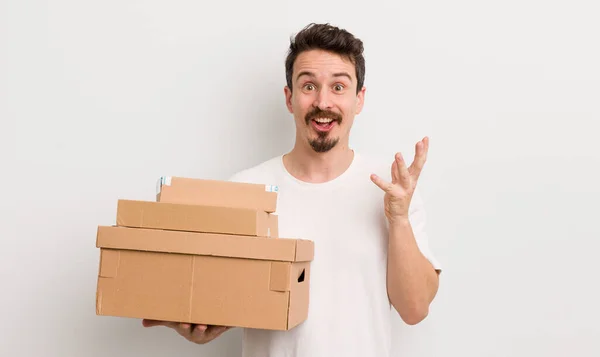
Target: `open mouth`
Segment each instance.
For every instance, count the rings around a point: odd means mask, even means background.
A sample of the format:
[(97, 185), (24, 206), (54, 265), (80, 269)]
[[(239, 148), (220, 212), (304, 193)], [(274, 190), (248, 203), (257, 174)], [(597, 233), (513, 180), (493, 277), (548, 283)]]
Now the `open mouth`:
[(314, 128), (319, 131), (329, 131), (334, 126), (337, 121), (333, 119), (329, 118), (316, 118), (311, 120), (311, 123)]

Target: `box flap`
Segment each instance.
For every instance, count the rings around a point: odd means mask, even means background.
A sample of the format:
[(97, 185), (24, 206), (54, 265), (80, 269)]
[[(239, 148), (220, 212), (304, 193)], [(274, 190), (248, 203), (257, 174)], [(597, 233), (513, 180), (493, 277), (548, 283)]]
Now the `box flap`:
[(289, 239), (283, 238), (275, 239), (264, 237), (234, 235), (163, 230), (106, 226), (98, 226), (96, 247), (103, 248), (148, 251), (229, 257), (293, 262), (298, 261), (311, 261), (313, 257), (314, 245), (312, 241), (297, 239)]
[(310, 290), (309, 284), (310, 276), (310, 263), (308, 262), (292, 263), (290, 278), (291, 278), (290, 284), (289, 315), (287, 328), (292, 329), (306, 319), (308, 315), (308, 311)]
[(270, 266), (270, 279), (269, 286), (270, 290), (275, 291), (282, 292), (286, 292), (290, 290), (290, 262), (272, 262)]
[(314, 257), (314, 242), (307, 240), (296, 240), (296, 252), (295, 261), (312, 261)]

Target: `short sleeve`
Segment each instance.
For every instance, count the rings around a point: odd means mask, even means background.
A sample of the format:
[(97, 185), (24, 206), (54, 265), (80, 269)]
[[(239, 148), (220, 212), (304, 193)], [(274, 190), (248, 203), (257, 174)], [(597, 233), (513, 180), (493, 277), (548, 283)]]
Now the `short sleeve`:
[(409, 219), (412, 227), (416, 242), (421, 252), (429, 262), (433, 265), (434, 269), (440, 273), (442, 269), (442, 267), (430, 248), (429, 243), (429, 238), (427, 230), (426, 231), (427, 217), (422, 197), (417, 187), (414, 193), (409, 210)]

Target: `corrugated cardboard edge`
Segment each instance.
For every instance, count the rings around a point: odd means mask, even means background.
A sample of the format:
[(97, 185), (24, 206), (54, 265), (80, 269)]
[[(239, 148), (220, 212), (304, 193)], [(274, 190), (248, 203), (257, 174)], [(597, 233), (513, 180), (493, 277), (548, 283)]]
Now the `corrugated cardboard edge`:
[[(100, 283), (101, 279), (102, 261), (102, 249), (100, 249), (100, 256), (98, 266), (98, 272), (96, 286), (96, 315), (101, 315), (102, 313), (102, 292)], [(98, 248), (98, 241), (96, 238), (96, 245)]]
[(194, 295), (193, 293), (194, 291), (195, 273), (196, 255), (191, 260), (191, 272), (190, 285), (189, 294), (188, 313), (187, 315), (188, 321), (192, 321), (193, 305), (194, 301), (193, 300)]

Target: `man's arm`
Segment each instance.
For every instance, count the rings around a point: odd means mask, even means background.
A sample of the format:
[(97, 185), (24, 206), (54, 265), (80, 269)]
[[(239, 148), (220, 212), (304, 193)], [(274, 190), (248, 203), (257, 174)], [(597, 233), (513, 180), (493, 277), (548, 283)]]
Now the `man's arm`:
[(421, 322), (428, 314), (430, 305), (438, 291), (439, 281), (438, 273), (430, 262), (421, 252), (416, 242), (411, 224), (408, 219), (402, 219), (390, 222), (389, 233), (387, 279), (387, 290), (390, 301), (405, 323), (412, 325)]
[(416, 209), (410, 209), (418, 180), (426, 160), (430, 140), (426, 137), (417, 143), (415, 149), (415, 160), (408, 168), (401, 154), (397, 153), (391, 167), (391, 182), (387, 182), (374, 173), (371, 177), (372, 181), (385, 192), (384, 199), (385, 214), (389, 224), (388, 258), (387, 275), (387, 291), (390, 302), (406, 323), (413, 325), (423, 320), (428, 314), (429, 306), (438, 291), (438, 273), (430, 262), (422, 253), (417, 242), (409, 216), (422, 218), (420, 207)]

